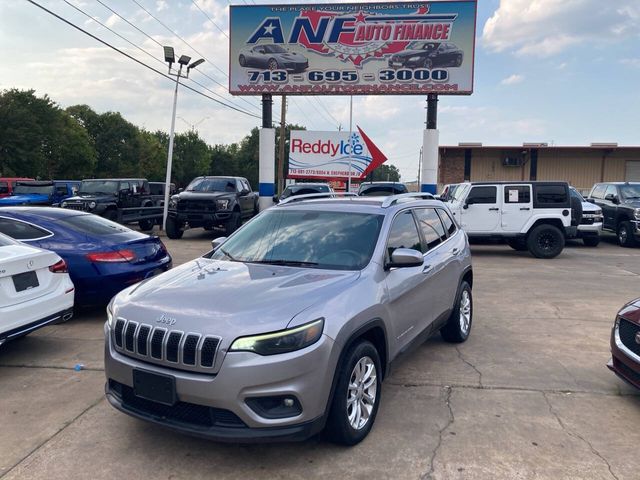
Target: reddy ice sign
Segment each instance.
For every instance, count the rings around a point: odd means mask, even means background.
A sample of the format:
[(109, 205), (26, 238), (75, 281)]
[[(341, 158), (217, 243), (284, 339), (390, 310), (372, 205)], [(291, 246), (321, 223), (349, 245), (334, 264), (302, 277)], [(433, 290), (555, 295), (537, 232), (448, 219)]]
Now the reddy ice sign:
[(290, 137), (289, 168), (288, 178), (348, 178), (350, 172), (352, 178), (362, 178), (386, 161), (386, 157), (359, 127), (351, 135), (351, 142), (349, 132), (330, 131), (326, 132), (319, 131), (291, 130)]
[(265, 93), (294, 95), (387, 94), (471, 94), (473, 90), (474, 46), (476, 22), (476, 1), (435, 1), (414, 3), (382, 3), (283, 5), (235, 5), (230, 7), (230, 92), (234, 94), (253, 95)]

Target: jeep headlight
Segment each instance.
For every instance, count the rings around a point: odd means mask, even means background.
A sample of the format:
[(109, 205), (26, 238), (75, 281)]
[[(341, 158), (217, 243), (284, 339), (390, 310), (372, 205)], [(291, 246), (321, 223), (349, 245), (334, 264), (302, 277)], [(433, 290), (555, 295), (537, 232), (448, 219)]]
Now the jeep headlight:
[(66, 208), (67, 204), (67, 202), (63, 202), (60, 204), (61, 208)]
[(97, 205), (95, 201), (93, 201), (89, 203), (89, 209), (94, 209), (96, 206)]
[(256, 353), (260, 355), (271, 355), (291, 352), (304, 348), (313, 344), (319, 340), (323, 331), (324, 319), (318, 319), (301, 326), (276, 332), (253, 336), (241, 337), (235, 340), (231, 346), (229, 351), (246, 351)]
[(177, 209), (177, 203), (178, 203), (177, 199), (173, 199), (173, 198), (169, 200), (169, 208), (175, 209), (176, 207)]
[(640, 221), (640, 208), (636, 208), (634, 211), (634, 215), (635, 219)]
[(216, 200), (216, 208), (219, 210), (227, 210), (230, 201), (227, 199), (218, 199), (220, 200)]
[(413, 56), (408, 59), (409, 62), (414, 62), (422, 60), (420, 56)]

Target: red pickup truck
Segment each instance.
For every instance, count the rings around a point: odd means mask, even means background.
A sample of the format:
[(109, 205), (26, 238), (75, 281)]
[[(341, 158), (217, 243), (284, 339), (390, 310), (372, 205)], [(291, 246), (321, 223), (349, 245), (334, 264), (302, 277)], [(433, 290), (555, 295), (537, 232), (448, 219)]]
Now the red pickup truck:
[(13, 189), (18, 181), (33, 181), (33, 178), (13, 177), (0, 177), (0, 198), (11, 196), (13, 193)]

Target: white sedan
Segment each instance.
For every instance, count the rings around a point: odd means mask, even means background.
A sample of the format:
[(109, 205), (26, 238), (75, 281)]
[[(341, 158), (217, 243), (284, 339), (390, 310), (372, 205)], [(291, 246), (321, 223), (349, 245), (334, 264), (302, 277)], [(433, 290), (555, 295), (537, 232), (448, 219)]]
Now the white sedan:
[(68, 320), (73, 316), (74, 286), (68, 274), (66, 263), (55, 253), (18, 242), (0, 233), (0, 346), (7, 341), (27, 334), (43, 326)]

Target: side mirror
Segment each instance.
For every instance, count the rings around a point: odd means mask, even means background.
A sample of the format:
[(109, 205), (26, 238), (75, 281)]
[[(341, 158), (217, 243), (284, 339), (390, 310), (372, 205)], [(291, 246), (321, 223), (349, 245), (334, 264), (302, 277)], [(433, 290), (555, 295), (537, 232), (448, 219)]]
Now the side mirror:
[(279, 199), (278, 195), (273, 195), (272, 199), (275, 204), (279, 203)]
[(131, 192), (131, 190), (129, 189), (122, 189), (119, 191), (119, 195), (125, 197), (123, 196), (128, 196)]
[(591, 198), (587, 198), (586, 201), (590, 203), (595, 204), (595, 199)]
[(617, 195), (613, 194), (608, 194), (605, 196), (605, 200), (610, 201), (615, 204), (619, 203), (619, 201)]
[(226, 241), (227, 237), (220, 237), (213, 239), (211, 242), (212, 249), (215, 250), (219, 247)]
[(249, 190), (245, 189), (244, 189), (240, 191), (240, 195), (243, 196), (245, 196), (249, 194)]
[(391, 262), (386, 266), (389, 267), (402, 268), (419, 266), (423, 264), (424, 261), (423, 254), (417, 250), (405, 248), (398, 248), (393, 251), (391, 258)]
[(179, 188), (177, 191), (179, 193), (181, 193), (185, 190), (183, 188)]

